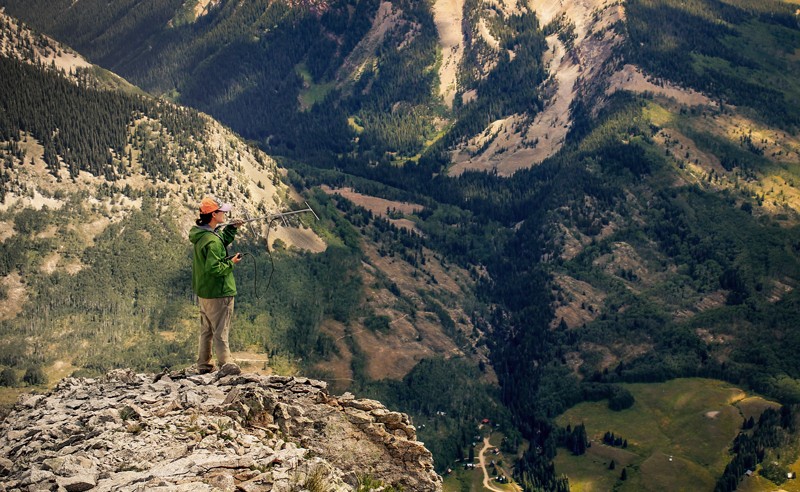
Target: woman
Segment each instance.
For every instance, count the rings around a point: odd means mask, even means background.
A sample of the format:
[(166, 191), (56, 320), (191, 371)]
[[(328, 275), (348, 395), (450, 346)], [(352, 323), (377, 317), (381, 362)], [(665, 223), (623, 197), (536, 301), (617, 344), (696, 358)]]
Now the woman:
[(233, 241), (241, 221), (235, 221), (229, 224), (220, 231), (216, 231), (217, 226), (226, 222), (226, 215), (232, 208), (230, 203), (221, 203), (212, 197), (206, 197), (201, 202), (199, 208), (200, 215), (189, 233), (189, 239), (194, 246), (192, 283), (193, 289), (199, 300), (201, 324), (199, 339), (199, 351), (197, 363), (198, 371), (202, 374), (208, 373), (214, 370), (211, 351), (212, 345), (220, 368), (225, 374), (240, 374), (240, 369), (232, 361), (228, 341), (236, 288), (233, 272), (234, 266), (241, 261), (241, 253), (229, 256), (226, 249)]

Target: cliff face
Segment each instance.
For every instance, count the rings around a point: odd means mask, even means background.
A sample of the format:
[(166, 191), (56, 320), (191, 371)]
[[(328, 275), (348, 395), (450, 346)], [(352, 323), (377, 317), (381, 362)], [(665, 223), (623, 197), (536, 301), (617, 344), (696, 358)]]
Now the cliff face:
[(138, 374), (116, 369), (101, 379), (64, 379), (50, 394), (24, 396), (0, 427), (0, 490), (245, 491), (322, 491), (383, 490), (392, 486), (414, 491), (441, 491), (441, 479), (433, 470), (432, 454), (416, 438), (415, 430), (406, 414), (389, 411), (380, 402), (353, 398), (349, 393), (335, 398), (327, 393), (325, 382), (296, 377), (241, 375)]

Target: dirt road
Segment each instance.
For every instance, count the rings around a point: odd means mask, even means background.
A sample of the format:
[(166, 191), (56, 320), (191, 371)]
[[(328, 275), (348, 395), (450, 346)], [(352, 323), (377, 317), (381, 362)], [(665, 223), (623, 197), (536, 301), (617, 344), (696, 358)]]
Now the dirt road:
[[(493, 486), (487, 469), (485, 457), (485, 453), (489, 448), (493, 447), (489, 442), (489, 438), (484, 436), (483, 446), (479, 453), (479, 460), (480, 466), (483, 472), (483, 485), (485, 489), (494, 492), (508, 492), (509, 488), (500, 488)], [(515, 491), (521, 492), (521, 488), (516, 483), (510, 484)]]

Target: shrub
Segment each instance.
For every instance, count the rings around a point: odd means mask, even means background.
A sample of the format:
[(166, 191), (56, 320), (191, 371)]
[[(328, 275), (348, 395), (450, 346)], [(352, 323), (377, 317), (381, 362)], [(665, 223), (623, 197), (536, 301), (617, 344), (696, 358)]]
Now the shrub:
[(615, 387), (609, 400), (608, 406), (611, 410), (618, 411), (630, 408), (634, 404), (635, 400), (632, 394), (627, 389), (619, 386)]
[(32, 366), (27, 369), (23, 377), (24, 382), (31, 386), (42, 385), (47, 383), (47, 378), (40, 366)]
[(11, 387), (16, 387), (18, 384), (18, 378), (15, 371), (7, 366), (0, 374), (0, 386)]

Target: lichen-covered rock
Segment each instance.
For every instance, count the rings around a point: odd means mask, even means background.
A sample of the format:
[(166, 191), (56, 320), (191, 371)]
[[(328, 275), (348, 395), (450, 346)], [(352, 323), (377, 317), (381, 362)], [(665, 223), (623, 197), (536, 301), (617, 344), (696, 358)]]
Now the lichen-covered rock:
[(407, 415), (388, 410), (378, 401), (357, 399), (348, 393), (340, 397), (328, 395), (325, 382), (302, 378), (248, 374), (138, 374), (125, 370), (116, 370), (99, 379), (64, 378), (48, 395), (24, 395), (0, 427), (0, 490), (133, 491), (291, 491), (308, 489), (315, 484), (324, 484), (324, 490), (332, 492), (355, 490), (364, 477), (409, 491), (440, 492), (442, 479), (434, 472), (431, 453), (416, 439), (416, 433)]

